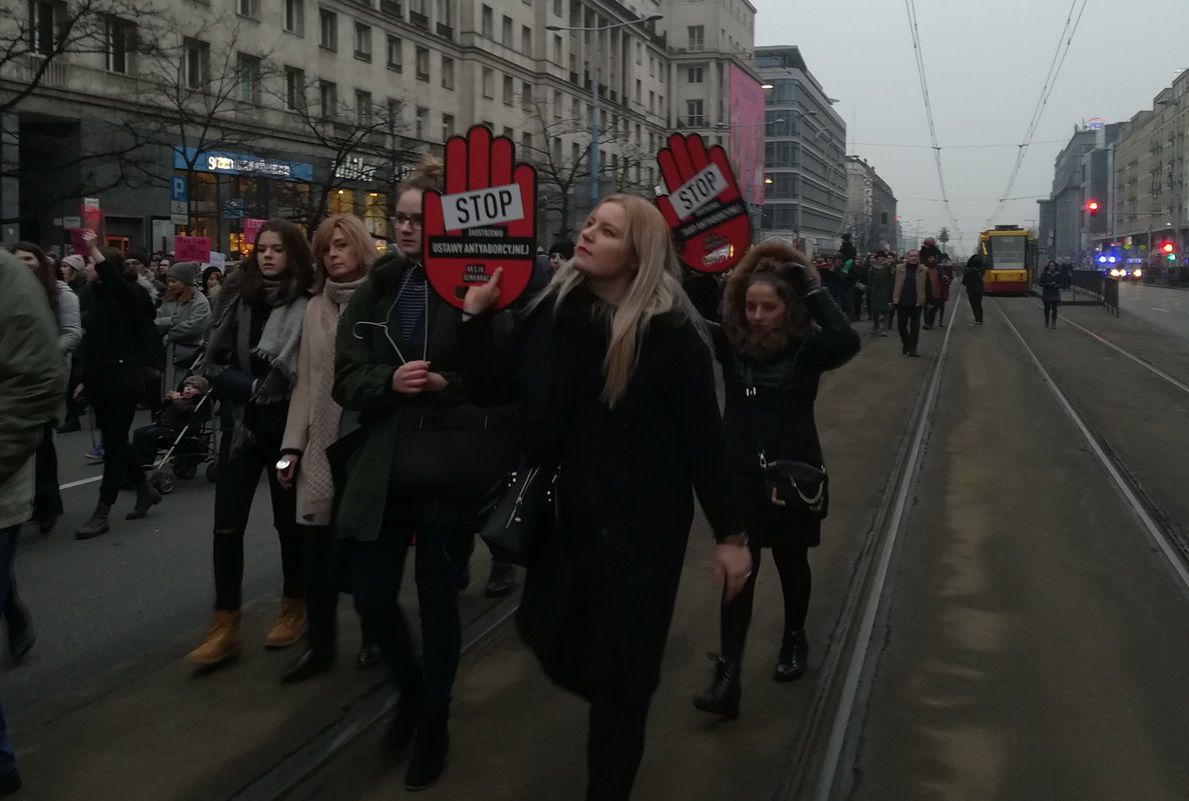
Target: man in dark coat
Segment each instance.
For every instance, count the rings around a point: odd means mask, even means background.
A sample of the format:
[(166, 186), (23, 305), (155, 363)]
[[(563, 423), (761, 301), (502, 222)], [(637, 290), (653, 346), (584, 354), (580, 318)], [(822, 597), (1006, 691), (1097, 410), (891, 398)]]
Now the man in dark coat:
[(967, 262), (962, 280), (974, 317), (974, 325), (983, 325), (983, 305), (985, 261), (981, 253), (975, 253)]

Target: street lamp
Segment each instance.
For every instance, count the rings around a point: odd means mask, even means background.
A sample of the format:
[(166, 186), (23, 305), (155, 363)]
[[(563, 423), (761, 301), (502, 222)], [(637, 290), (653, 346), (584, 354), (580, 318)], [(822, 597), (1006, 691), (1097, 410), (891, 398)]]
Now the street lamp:
[[(592, 88), (590, 134), (591, 138), (590, 149), (590, 170), (591, 174), (590, 197), (591, 211), (597, 206), (599, 196), (598, 175), (600, 167), (599, 150), (600, 126), (599, 90), (601, 82), (601, 57), (600, 63), (596, 64), (595, 77)], [(639, 23), (655, 22), (663, 18), (663, 14), (653, 14), (646, 17), (622, 21), (601, 26), (570, 26), (548, 25), (545, 30), (553, 32), (592, 32), (599, 33), (617, 28), (630, 26)]]

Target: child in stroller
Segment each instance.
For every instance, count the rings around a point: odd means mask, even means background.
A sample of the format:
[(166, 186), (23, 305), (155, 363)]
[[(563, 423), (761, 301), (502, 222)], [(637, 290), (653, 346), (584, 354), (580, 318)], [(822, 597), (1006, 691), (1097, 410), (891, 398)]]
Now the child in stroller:
[[(172, 473), (185, 478), (192, 477), (200, 464), (208, 458), (212, 449), (210, 444), (200, 431), (191, 431), (195, 427), (200, 427), (211, 419), (210, 384), (203, 376), (191, 375), (183, 381), (179, 390), (171, 391), (164, 396), (161, 410), (154, 423), (134, 430), (132, 445), (135, 455), (147, 469), (158, 468), (153, 478), (157, 479), (169, 472), (169, 488), (157, 487), (167, 493), (172, 487)], [(158, 451), (164, 449), (171, 451), (159, 466), (155, 464)], [(175, 468), (167, 472), (165, 463), (171, 454), (175, 459)]]

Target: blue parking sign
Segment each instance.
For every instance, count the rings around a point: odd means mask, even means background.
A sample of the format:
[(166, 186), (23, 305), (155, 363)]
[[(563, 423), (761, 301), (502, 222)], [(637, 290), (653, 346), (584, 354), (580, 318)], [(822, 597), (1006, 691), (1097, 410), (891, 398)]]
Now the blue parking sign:
[(171, 183), (171, 201), (178, 202), (186, 202), (188, 198), (188, 192), (187, 181), (184, 176), (173, 176)]

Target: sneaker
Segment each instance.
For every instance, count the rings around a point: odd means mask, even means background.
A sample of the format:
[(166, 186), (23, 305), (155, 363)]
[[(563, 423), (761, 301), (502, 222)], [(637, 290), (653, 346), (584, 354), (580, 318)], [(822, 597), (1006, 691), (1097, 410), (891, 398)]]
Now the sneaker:
[(92, 463), (101, 462), (104, 460), (104, 450), (102, 445), (95, 445), (88, 452), (84, 454), (84, 459)]

